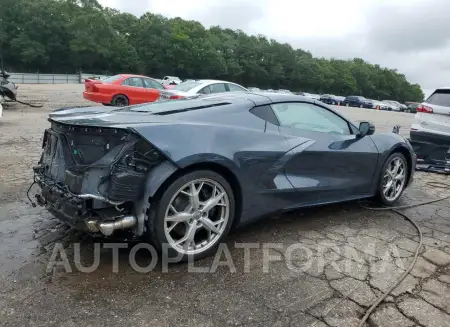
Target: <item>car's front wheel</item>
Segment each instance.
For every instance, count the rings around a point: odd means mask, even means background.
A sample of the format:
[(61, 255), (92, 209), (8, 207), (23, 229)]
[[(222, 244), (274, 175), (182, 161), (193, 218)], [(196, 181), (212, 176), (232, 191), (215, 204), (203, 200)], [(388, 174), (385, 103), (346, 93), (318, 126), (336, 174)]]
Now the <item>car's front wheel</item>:
[(403, 154), (396, 152), (389, 156), (389, 157), (384, 164), (382, 169), (378, 186), (378, 190), (377, 195), (381, 202), (385, 205), (391, 205), (399, 199), (403, 192), (407, 184), (408, 169), (408, 165), (405, 157)]
[(148, 228), (147, 233), (150, 240), (163, 254), (173, 258), (177, 258), (181, 261), (186, 261), (190, 258), (195, 260), (214, 254), (221, 241), (228, 233), (232, 225), (235, 209), (235, 199), (231, 186), (224, 177), (212, 171), (204, 170), (190, 172), (177, 178), (167, 188), (151, 205), (148, 215)]

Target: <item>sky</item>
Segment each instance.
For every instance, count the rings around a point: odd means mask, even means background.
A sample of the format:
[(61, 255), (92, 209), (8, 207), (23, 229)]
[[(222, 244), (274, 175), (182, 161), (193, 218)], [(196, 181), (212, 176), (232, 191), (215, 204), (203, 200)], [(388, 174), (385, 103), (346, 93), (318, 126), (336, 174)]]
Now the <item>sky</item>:
[(281, 42), (288, 42), (294, 47), (309, 51), (315, 56), (329, 58), (348, 59), (358, 57), (371, 63), (395, 69), (404, 74), (410, 82), (420, 84), (425, 93), (429, 93), (433, 88), (450, 85), (450, 0), (98, 0), (102, 5), (115, 8), (138, 16), (147, 11), (167, 16), (199, 21), (207, 27), (212, 25), (241, 30), (251, 34), (262, 34)]

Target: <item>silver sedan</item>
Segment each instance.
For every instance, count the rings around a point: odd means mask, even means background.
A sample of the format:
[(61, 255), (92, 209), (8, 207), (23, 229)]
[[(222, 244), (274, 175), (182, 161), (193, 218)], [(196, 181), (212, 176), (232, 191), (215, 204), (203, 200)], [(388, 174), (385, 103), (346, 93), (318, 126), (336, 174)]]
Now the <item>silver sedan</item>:
[(235, 92), (237, 91), (248, 92), (248, 90), (242, 86), (238, 84), (226, 81), (216, 80), (195, 80), (183, 82), (169, 89), (162, 91), (160, 95), (160, 100), (165, 100), (178, 99), (200, 95), (219, 93), (226, 92)]

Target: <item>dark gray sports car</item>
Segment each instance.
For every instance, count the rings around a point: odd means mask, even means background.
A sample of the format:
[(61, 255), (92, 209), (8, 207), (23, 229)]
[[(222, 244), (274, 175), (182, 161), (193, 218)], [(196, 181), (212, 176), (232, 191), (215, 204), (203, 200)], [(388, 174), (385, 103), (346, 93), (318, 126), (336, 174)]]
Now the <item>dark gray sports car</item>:
[(367, 122), (361, 122), (358, 127), (320, 101), (294, 95), (237, 92), (193, 99), (159, 102), (121, 108), (90, 107), (84, 108), (64, 108), (51, 113), (49, 120), (52, 126), (45, 131), (42, 158), (33, 172), (41, 191), (36, 197), (39, 203), (60, 219), (76, 227), (98, 235), (148, 240), (161, 250), (168, 244), (169, 254), (187, 259), (191, 255), (197, 258), (211, 254), (231, 228), (273, 213), (297, 208), (371, 197), (377, 197), (385, 205), (393, 204), (412, 181), (416, 158), (408, 141), (394, 133), (374, 134), (374, 126)]

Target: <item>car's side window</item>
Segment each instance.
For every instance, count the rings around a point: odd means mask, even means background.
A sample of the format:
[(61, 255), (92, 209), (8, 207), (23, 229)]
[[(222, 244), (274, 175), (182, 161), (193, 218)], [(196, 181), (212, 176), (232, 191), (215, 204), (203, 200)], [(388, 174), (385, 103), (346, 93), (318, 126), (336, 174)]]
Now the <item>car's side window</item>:
[(144, 85), (142, 79), (143, 78), (137, 77), (131, 77), (127, 79), (121, 84), (124, 85), (134, 87), (144, 87)]
[(281, 126), (317, 132), (341, 134), (342, 135), (348, 135), (352, 134), (347, 121), (331, 111), (319, 106), (310, 103), (292, 102), (287, 103), (279, 103), (271, 105), (278, 120)]
[(218, 93), (225, 92), (227, 91), (224, 83), (217, 83), (215, 84), (211, 84), (210, 87), (211, 93)]
[(230, 92), (234, 92), (238, 91), (247, 92), (245, 91), (247, 90), (242, 87), (235, 84), (227, 83), (227, 86)]
[(278, 126), (280, 124), (277, 118), (272, 109), (269, 105), (265, 105), (261, 106), (255, 107), (250, 110), (252, 114), (268, 122)]
[(199, 91), (197, 92), (200, 94), (208, 94), (212, 93), (210, 89), (210, 86), (209, 85), (203, 88)]
[(149, 78), (143, 78), (144, 86), (146, 88), (161, 89), (165, 89), (164, 88), (162, 85), (155, 81)]

